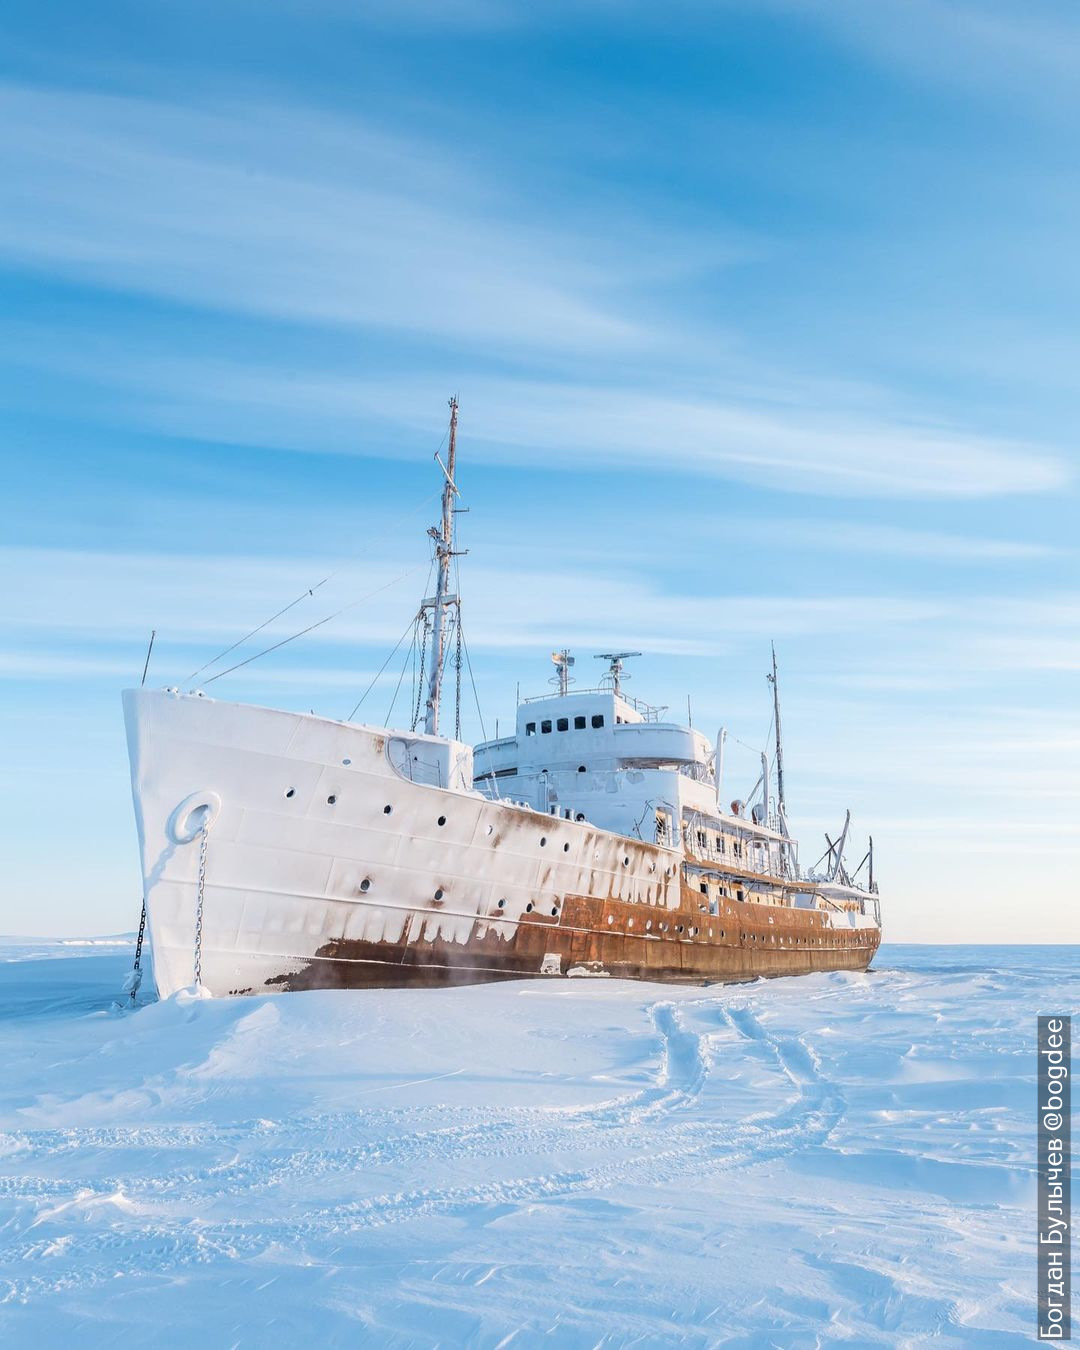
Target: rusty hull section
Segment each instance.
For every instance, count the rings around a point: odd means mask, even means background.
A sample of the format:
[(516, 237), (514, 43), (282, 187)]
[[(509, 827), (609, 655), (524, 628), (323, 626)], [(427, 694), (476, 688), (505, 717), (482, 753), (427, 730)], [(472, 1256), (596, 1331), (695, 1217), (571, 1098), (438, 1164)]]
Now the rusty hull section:
[[(824, 910), (794, 907), (791, 881), (729, 869), (732, 883), (743, 876), (777, 904), (722, 896), (712, 901), (685, 877), (698, 878), (702, 863), (638, 841), (619, 840), (618, 851), (627, 858), (628, 868), (617, 880), (600, 868), (589, 879), (607, 894), (558, 894), (544, 885), (553, 879), (545, 868), (531, 911), (510, 919), (494, 911), (474, 914), (465, 942), (444, 935), (442, 924), (432, 922), (447, 903), (432, 902), (425, 912), (412, 914), (399, 941), (366, 941), (344, 937), (326, 942), (313, 956), (266, 982), (283, 990), (404, 986), (448, 986), (519, 978), (606, 977), (698, 984), (837, 970), (865, 971), (877, 950), (881, 938), (878, 927), (837, 929), (828, 924)], [(527, 831), (544, 830), (543, 817), (520, 822)]]

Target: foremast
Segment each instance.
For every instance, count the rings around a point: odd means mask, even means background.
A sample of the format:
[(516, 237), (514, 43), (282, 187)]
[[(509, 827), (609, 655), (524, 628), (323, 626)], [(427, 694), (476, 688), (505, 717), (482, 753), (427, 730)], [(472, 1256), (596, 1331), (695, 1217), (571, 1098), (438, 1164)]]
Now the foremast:
[(428, 532), (435, 543), (436, 590), (433, 599), (425, 600), (423, 608), (432, 608), (432, 659), (426, 707), (425, 733), (438, 736), (440, 702), (447, 633), (446, 611), (451, 607), (457, 609), (457, 623), (460, 631), (460, 597), (450, 592), (450, 567), (452, 558), (456, 556), (453, 545), (455, 508), (454, 501), (459, 493), (455, 482), (456, 460), (456, 439), (458, 404), (456, 397), (449, 399), (450, 415), (447, 462), (444, 466), (437, 452), (436, 457), (443, 471), (445, 480), (442, 493), (441, 525), (431, 527)]

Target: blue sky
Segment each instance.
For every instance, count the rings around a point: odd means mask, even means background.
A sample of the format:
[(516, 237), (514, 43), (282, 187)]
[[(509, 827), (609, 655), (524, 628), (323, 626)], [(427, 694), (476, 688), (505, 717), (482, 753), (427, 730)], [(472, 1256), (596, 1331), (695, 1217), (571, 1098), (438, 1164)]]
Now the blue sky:
[[(345, 715), (399, 636), (423, 591), (447, 395), (460, 396), (466, 628), (487, 729), (512, 720), (515, 689), (542, 691), (553, 647), (571, 645), (583, 678), (595, 651), (640, 647), (633, 692), (681, 710), (691, 695), (696, 724), (760, 744), (769, 721), (764, 675), (773, 638), (782, 662), (791, 810), (808, 860), (851, 805), (858, 839), (874, 831), (889, 935), (899, 940), (1080, 940), (1072, 898), (1080, 832), (1076, 390), (1080, 209), (1074, 158), (1080, 23), (1074, 5), (917, 0), (638, 4), (474, 2), (8, 5), (0, 61), (0, 398), (3, 415), (3, 931), (61, 933), (122, 930), (137, 918), (139, 889), (118, 690), (138, 678), (150, 628), (160, 633), (151, 678), (175, 683), (333, 569), (335, 578), (268, 632), (275, 639), (385, 586), (312, 635), (209, 686), (214, 695)], [(391, 666), (364, 708), (374, 721), (386, 716), (398, 672)], [(731, 759), (732, 786), (756, 776), (748, 750)]]

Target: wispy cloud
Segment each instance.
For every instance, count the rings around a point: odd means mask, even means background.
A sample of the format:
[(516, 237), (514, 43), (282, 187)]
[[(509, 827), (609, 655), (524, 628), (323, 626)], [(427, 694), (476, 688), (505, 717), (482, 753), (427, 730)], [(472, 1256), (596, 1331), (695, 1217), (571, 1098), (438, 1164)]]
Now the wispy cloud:
[[(248, 360), (151, 360), (137, 351), (99, 360), (96, 379), (128, 386), (118, 417), (163, 430), (215, 440), (321, 450), (371, 449), (373, 426), (392, 424), (436, 429), (447, 388), (458, 388), (468, 405), (468, 429), (475, 451), (493, 462), (668, 467), (803, 493), (890, 497), (979, 497), (1053, 490), (1068, 477), (1060, 456), (1045, 447), (987, 435), (889, 400), (851, 405), (769, 371), (756, 396), (731, 392), (733, 371), (705, 373), (701, 332), (654, 321), (633, 282), (656, 267), (652, 256), (680, 257), (688, 242), (668, 235), (661, 246), (624, 230), (610, 240), (601, 215), (585, 230), (541, 229), (530, 221), (527, 197), (510, 195), (439, 147), (377, 133), (367, 126), (298, 109), (256, 105), (197, 112), (147, 101), (8, 87), (0, 95), (0, 150), (8, 185), (6, 210), (0, 218), (0, 257), (98, 285), (283, 319), (398, 332), (484, 350), (489, 370), (496, 358), (531, 356), (529, 369), (560, 373), (516, 378), (462, 369), (461, 359), (429, 359), (415, 378), (374, 379), (367, 370), (263, 366)], [(51, 343), (46, 360), (93, 372), (93, 356), (58, 353)], [(726, 337), (714, 331), (707, 346), (723, 365)], [(620, 355), (631, 363), (615, 377)]]
[[(13, 362), (39, 362), (100, 381), (107, 392), (95, 400), (99, 416), (153, 431), (219, 442), (326, 453), (414, 454), (417, 436), (436, 443), (444, 430), (445, 390), (457, 388), (463, 400), (462, 434), (471, 462), (573, 468), (606, 464), (655, 472), (671, 470), (737, 480), (794, 493), (881, 498), (984, 498), (1009, 493), (1042, 493), (1061, 486), (1070, 478), (1064, 462), (1047, 449), (865, 408), (850, 413), (812, 399), (736, 403), (707, 393), (650, 392), (621, 385), (473, 375), (464, 384), (448, 370), (410, 378), (393, 376), (375, 381), (320, 369), (307, 371), (246, 361), (189, 358), (155, 359), (138, 353), (34, 351), (32, 342), (10, 347)], [(941, 555), (949, 548), (941, 535), (932, 545)]]
[(997, 562), (1011, 563), (1046, 559), (1060, 553), (1060, 549), (1041, 541), (985, 538), (877, 524), (862, 525), (840, 520), (821, 519), (813, 522), (799, 520), (755, 521), (752, 526), (758, 537), (765, 530), (775, 546), (802, 549), (809, 546), (819, 551), (977, 563)]
[(598, 257), (570, 234), (540, 233), (501, 195), (458, 160), (443, 160), (437, 149), (303, 109), (258, 105), (197, 112), (148, 101), (7, 86), (0, 94), (0, 149), (7, 186), (0, 226), (0, 252), (15, 261), (120, 290), (141, 292), (205, 306), (307, 321), (376, 327), (454, 339), (562, 349), (633, 344), (644, 336), (633, 322), (609, 309), (588, 282), (596, 278)]

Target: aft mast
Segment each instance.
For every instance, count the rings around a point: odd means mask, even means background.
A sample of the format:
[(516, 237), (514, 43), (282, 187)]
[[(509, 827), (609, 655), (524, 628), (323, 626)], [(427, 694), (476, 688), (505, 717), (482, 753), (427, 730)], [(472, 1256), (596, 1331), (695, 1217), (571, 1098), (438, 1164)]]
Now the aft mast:
[(459, 596), (449, 594), (450, 564), (453, 556), (454, 500), (458, 492), (454, 479), (456, 463), (456, 436), (458, 405), (456, 397), (449, 400), (450, 417), (447, 462), (444, 467), (437, 454), (445, 479), (442, 495), (442, 511), (441, 524), (428, 530), (435, 543), (436, 592), (430, 604), (433, 610), (432, 647), (432, 662), (426, 706), (425, 732), (430, 735), (438, 735), (440, 699), (447, 631), (446, 610), (451, 605), (459, 605)]
[(775, 758), (777, 785), (777, 816), (779, 831), (787, 842), (781, 848), (787, 870), (791, 876), (798, 877), (800, 873), (797, 856), (797, 847), (791, 839), (786, 816), (786, 803), (783, 758), (782, 729), (775, 644), (771, 644), (772, 652), (772, 670), (767, 677), (772, 687), (774, 711), (775, 741)]
[(772, 644), (772, 672), (767, 678), (772, 686), (774, 707), (775, 743), (775, 761), (776, 767), (778, 812), (782, 820), (785, 816), (786, 806), (784, 780), (781, 719), (778, 685), (778, 673), (775, 649), (775, 644)]

